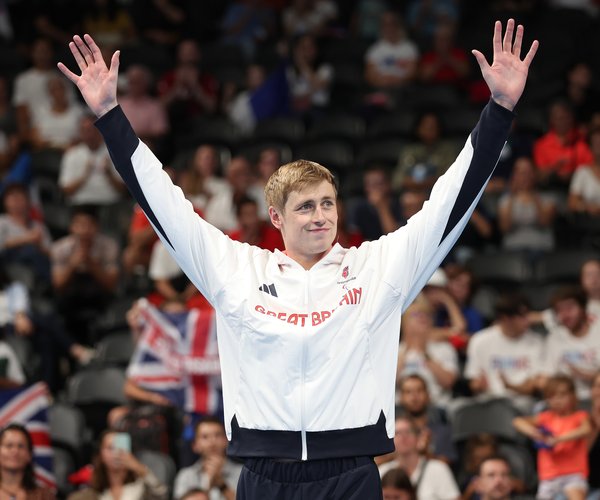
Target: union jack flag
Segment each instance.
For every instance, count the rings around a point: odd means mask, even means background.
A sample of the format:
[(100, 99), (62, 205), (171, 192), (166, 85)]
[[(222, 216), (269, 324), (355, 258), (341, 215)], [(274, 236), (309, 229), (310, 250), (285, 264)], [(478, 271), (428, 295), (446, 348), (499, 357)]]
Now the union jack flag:
[(0, 429), (12, 423), (19, 423), (25, 426), (31, 435), (34, 447), (34, 468), (36, 479), (39, 485), (55, 490), (56, 484), (53, 472), (53, 455), (50, 438), (47, 411), (50, 404), (48, 396), (48, 388), (42, 381), (30, 386), (13, 389), (0, 390)]
[(192, 309), (183, 313), (169, 314), (161, 311), (142, 298), (139, 303), (143, 326), (143, 331), (138, 342), (127, 371), (128, 378), (143, 388), (161, 394), (167, 398), (176, 406), (188, 412), (207, 414), (214, 414), (220, 407), (220, 370), (217, 345), (214, 309)]

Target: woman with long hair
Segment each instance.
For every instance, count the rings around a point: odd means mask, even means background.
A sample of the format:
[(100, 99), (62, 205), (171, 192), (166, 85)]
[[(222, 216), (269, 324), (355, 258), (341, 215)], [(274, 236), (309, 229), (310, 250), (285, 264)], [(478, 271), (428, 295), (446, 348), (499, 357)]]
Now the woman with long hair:
[(167, 500), (167, 487), (161, 483), (147, 467), (136, 459), (134, 455), (128, 450), (129, 446), (123, 446), (122, 434), (111, 430), (103, 431), (100, 440), (100, 446), (98, 452), (93, 460), (93, 471), (90, 483), (90, 487), (74, 493), (69, 496), (69, 500), (89, 500), (94, 499), (113, 500)]
[(34, 475), (33, 460), (33, 441), (27, 429), (20, 424), (11, 423), (0, 431), (0, 500), (51, 500), (56, 497), (49, 489), (37, 486)]

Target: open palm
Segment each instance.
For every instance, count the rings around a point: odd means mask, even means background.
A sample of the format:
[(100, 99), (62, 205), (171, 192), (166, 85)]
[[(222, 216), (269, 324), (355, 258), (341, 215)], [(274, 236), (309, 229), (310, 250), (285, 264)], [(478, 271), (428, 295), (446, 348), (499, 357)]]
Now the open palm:
[(77, 86), (90, 109), (99, 117), (117, 105), (117, 81), (119, 62), (119, 50), (112, 55), (110, 69), (106, 66), (99, 48), (90, 35), (84, 35), (84, 39), (76, 35), (69, 44), (70, 49), (81, 71), (80, 77), (69, 70), (62, 62), (58, 64), (58, 68)]
[[(515, 31), (515, 21), (511, 18), (507, 24), (504, 39), (502, 39), (502, 25), (500, 21), (496, 21), (494, 30), (493, 43), (493, 60), (490, 66), (482, 53), (476, 50), (472, 51), (478, 62), (485, 80), (491, 92), (492, 98), (500, 105), (512, 110), (523, 93), (530, 65), (537, 51), (539, 44), (537, 40), (533, 42), (523, 61), (520, 57), (524, 28), (520, 24)], [(513, 33), (515, 35), (513, 44)]]

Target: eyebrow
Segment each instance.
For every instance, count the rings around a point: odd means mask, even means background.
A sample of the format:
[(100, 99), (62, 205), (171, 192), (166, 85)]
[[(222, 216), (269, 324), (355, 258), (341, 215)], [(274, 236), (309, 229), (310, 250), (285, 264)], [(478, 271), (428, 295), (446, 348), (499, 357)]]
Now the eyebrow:
[[(299, 208), (304, 205), (308, 203), (314, 203), (317, 201), (313, 198), (308, 198), (310, 199), (305, 199), (300, 201), (296, 203), (296, 208)], [(327, 201), (335, 201), (335, 198), (331, 196), (327, 195), (322, 198), (321, 198), (320, 202)]]

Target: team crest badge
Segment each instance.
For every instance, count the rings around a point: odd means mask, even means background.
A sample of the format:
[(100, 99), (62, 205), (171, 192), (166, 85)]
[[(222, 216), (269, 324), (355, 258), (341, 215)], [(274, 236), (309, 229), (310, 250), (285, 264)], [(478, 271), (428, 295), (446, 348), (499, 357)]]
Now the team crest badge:
[(349, 274), (349, 270), (348, 266), (345, 266), (342, 272), (342, 276), (345, 280), (347, 278)]

